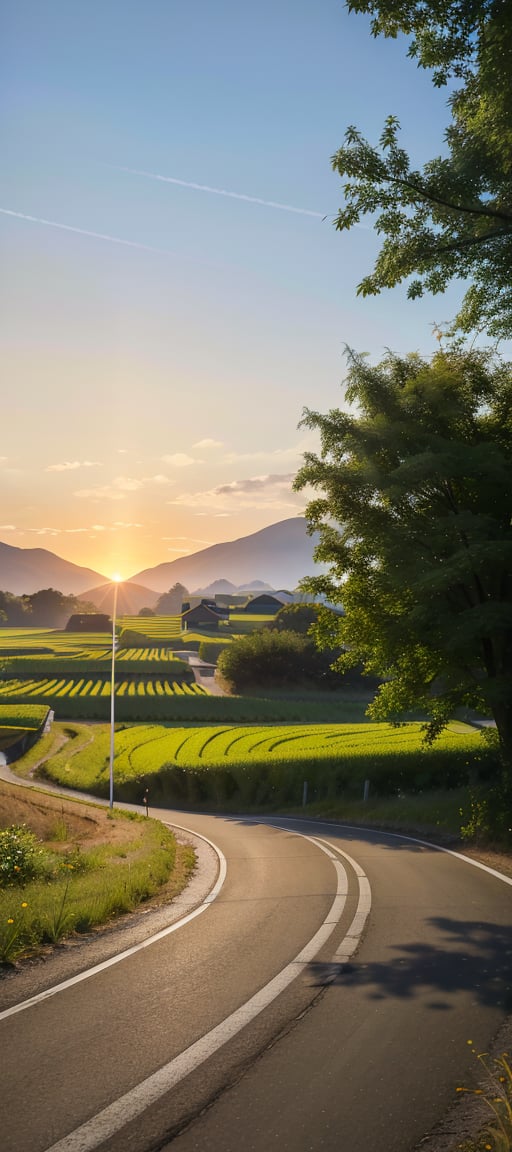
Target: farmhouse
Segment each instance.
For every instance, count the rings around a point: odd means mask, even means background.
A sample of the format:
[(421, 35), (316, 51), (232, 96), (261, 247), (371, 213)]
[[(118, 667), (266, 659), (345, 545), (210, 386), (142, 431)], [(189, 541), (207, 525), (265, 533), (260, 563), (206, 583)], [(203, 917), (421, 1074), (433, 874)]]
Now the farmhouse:
[(207, 600), (202, 600), (200, 604), (185, 611), (182, 615), (182, 629), (189, 629), (195, 627), (205, 627), (214, 631), (218, 629), (219, 621), (229, 619), (229, 610), (220, 607), (216, 605), (215, 601)]

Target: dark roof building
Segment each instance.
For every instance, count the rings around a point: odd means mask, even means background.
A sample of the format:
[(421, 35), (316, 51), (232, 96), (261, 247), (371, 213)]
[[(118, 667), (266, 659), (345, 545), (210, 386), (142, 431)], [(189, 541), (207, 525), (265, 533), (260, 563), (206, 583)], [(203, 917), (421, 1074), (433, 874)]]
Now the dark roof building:
[(279, 611), (287, 601), (279, 597), (279, 595), (274, 595), (270, 593), (263, 593), (247, 601), (242, 611), (251, 614), (268, 614)]
[(227, 611), (218, 608), (210, 603), (202, 602), (202, 603), (185, 611), (182, 615), (182, 628), (187, 629), (195, 627), (203, 627), (215, 631), (218, 629), (219, 621), (228, 619), (229, 615)]
[(64, 630), (72, 632), (110, 632), (112, 629), (112, 623), (111, 618), (106, 614), (94, 613), (71, 614)]

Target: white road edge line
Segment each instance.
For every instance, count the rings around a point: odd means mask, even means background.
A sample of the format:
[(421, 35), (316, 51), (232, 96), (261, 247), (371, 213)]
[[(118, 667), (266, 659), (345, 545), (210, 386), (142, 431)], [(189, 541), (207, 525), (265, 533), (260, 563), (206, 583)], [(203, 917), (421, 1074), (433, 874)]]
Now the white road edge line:
[(225, 880), (227, 869), (226, 860), (222, 852), (214, 843), (205, 836), (177, 824), (172, 824), (170, 827), (179, 829), (198, 837), (210, 845), (218, 857), (219, 863), (219, 874), (214, 886), (199, 906), (171, 925), (135, 945), (96, 965), (7, 1009), (0, 1012), (0, 1021), (31, 1007), (95, 975), (124, 960), (174, 932), (208, 909), (221, 890)]
[(75, 1130), (50, 1147), (45, 1152), (91, 1152), (139, 1115), (198, 1067), (238, 1033), (283, 992), (311, 961), (332, 933), (342, 914), (348, 890), (348, 880), (346, 870), (326, 844), (302, 833), (293, 833), (312, 842), (331, 859), (337, 874), (337, 890), (331, 907), (322, 925), (301, 951), (286, 967), (244, 1004), (213, 1029), (168, 1063)]
[[(512, 885), (512, 878), (474, 859), (452, 849), (399, 832), (393, 833), (375, 827), (371, 827), (337, 823), (333, 821), (319, 820), (314, 822), (323, 827), (335, 828), (339, 832), (346, 830), (358, 833), (368, 833), (407, 841), (418, 844), (433, 850), (448, 854), (456, 858), (490, 874), (508, 885)], [(284, 817), (272, 817), (271, 826), (284, 827), (291, 831), (295, 830), (292, 826), (281, 823), (290, 818)], [(306, 823), (311, 824), (312, 820), (305, 817), (293, 817), (293, 823)]]
[(351, 958), (359, 946), (371, 908), (371, 888), (366, 874), (357, 862), (345, 851), (328, 841), (317, 838), (319, 844), (324, 843), (348, 861), (356, 874), (359, 886), (359, 898), (357, 908), (352, 921), (344, 937), (334, 955), (333, 962), (337, 964), (344, 964)]

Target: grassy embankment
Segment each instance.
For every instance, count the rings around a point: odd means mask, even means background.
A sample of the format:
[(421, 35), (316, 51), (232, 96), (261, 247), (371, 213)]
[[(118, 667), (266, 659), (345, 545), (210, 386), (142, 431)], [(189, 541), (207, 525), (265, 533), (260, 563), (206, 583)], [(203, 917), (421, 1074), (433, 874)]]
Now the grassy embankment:
[[(0, 781), (0, 963), (11, 964), (21, 957), (39, 954), (71, 934), (83, 934), (121, 914), (131, 911), (148, 898), (170, 899), (182, 890), (194, 866), (193, 849), (177, 844), (171, 832), (157, 820), (119, 811), (111, 813), (98, 805), (55, 797), (36, 790), (28, 790)], [(59, 746), (62, 733), (57, 732), (42, 738), (47, 750)], [(28, 762), (42, 753), (43, 747), (33, 747), (27, 755)]]

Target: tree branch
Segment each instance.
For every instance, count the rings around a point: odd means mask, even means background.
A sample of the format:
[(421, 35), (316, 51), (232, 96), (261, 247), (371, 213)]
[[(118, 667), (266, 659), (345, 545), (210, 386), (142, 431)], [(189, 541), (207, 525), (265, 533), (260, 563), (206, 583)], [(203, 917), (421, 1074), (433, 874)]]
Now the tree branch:
[(416, 192), (424, 199), (440, 205), (454, 211), (471, 215), (489, 217), (512, 222), (512, 212), (501, 211), (488, 207), (468, 207), (462, 204), (456, 204), (440, 196), (428, 191), (424, 187), (404, 178), (394, 177), (390, 175), (387, 178), (389, 182), (409, 189)]

